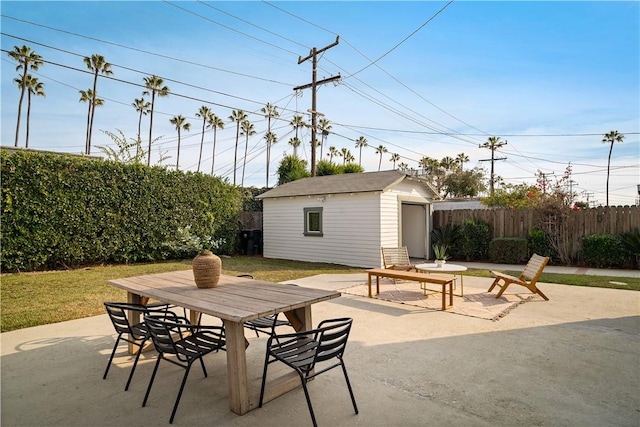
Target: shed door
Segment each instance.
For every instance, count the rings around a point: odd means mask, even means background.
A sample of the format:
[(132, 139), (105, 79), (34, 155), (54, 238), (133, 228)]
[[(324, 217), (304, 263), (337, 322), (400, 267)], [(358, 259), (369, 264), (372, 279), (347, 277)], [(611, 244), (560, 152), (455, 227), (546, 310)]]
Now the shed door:
[(402, 203), (401, 207), (402, 223), (402, 245), (407, 247), (410, 257), (426, 259), (426, 226), (427, 222), (426, 205)]

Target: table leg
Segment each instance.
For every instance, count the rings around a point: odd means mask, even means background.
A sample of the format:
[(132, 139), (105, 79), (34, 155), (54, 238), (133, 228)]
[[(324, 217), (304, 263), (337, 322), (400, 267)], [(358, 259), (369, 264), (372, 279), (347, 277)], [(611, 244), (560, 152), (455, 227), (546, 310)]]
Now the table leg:
[(371, 273), (368, 273), (368, 297), (371, 298), (372, 298), (372, 294), (371, 285), (372, 287), (371, 278), (372, 277)]
[(379, 295), (380, 291), (380, 277), (378, 276), (376, 276), (376, 295)]
[(449, 283), (449, 287), (450, 293), (449, 291), (450, 302), (450, 306), (453, 306), (453, 282), (451, 282)]
[[(127, 302), (130, 304), (141, 304), (141, 300), (142, 300), (141, 296), (127, 291)], [(128, 315), (130, 320), (131, 324), (138, 324), (141, 320), (140, 316), (140, 312), (136, 311), (129, 311)], [(138, 351), (138, 346), (130, 342), (128, 344), (128, 350), (129, 354), (134, 354)], [(133, 342), (133, 337), (129, 333), (129, 339)]]
[(228, 387), (229, 395), (229, 406), (231, 411), (237, 414), (242, 415), (250, 410), (245, 344), (244, 333), (244, 328), (242, 323), (224, 320), (226, 343)]

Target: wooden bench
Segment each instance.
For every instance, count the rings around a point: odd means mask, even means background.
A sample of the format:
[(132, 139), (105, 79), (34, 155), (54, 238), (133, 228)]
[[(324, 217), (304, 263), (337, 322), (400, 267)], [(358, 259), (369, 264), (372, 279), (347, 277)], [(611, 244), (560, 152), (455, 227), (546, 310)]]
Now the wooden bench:
[(436, 274), (429, 274), (410, 271), (404, 271), (389, 269), (371, 269), (367, 270), (368, 276), (368, 296), (372, 299), (372, 276), (376, 276), (376, 295), (380, 293), (379, 278), (382, 277), (420, 282), (421, 283), (429, 283), (443, 286), (442, 287), (442, 310), (447, 310), (446, 297), (446, 287), (449, 286), (449, 306), (453, 306), (453, 284), (455, 280), (455, 276)]

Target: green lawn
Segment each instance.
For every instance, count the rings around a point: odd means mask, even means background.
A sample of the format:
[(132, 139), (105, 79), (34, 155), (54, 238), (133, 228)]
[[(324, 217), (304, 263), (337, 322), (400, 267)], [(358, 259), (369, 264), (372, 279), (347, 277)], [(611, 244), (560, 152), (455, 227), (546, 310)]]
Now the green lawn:
[[(107, 280), (138, 275), (180, 270), (191, 268), (191, 260), (182, 261), (129, 265), (98, 266), (73, 270), (30, 273), (6, 274), (1, 275), (0, 297), (1, 328), (2, 332), (96, 315), (104, 313), (103, 301), (126, 301), (126, 292), (106, 284)], [(277, 282), (320, 274), (365, 272), (361, 269), (331, 264), (265, 259), (261, 257), (238, 256), (229, 258), (223, 258), (223, 273), (233, 275), (248, 273), (261, 280)], [(544, 273), (540, 281), (580, 286), (588, 286), (640, 290), (640, 279)], [(469, 270), (464, 274), (486, 277), (491, 277), (489, 270)], [(520, 272), (506, 272), (517, 276)], [(611, 281), (624, 284), (612, 284)]]

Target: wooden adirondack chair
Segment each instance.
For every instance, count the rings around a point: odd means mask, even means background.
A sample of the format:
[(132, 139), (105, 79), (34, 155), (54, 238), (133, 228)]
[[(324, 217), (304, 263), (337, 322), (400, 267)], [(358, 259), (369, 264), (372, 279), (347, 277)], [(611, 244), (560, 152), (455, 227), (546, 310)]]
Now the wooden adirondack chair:
[[(546, 300), (550, 300), (544, 293), (537, 288), (536, 283), (541, 275), (545, 267), (549, 261), (549, 257), (543, 257), (536, 254), (533, 254), (519, 278), (495, 271), (490, 271), (496, 278), (487, 292), (491, 291), (497, 286), (501, 288), (496, 297), (499, 298), (504, 292), (510, 284), (517, 284), (525, 287), (534, 293), (538, 294)], [(500, 284), (501, 280), (505, 283)]]
[(388, 247), (390, 248), (381, 247), (382, 254), (383, 258), (384, 268), (387, 269), (391, 269), (408, 271), (415, 270), (415, 265), (411, 264), (409, 254), (406, 246), (401, 247)]

